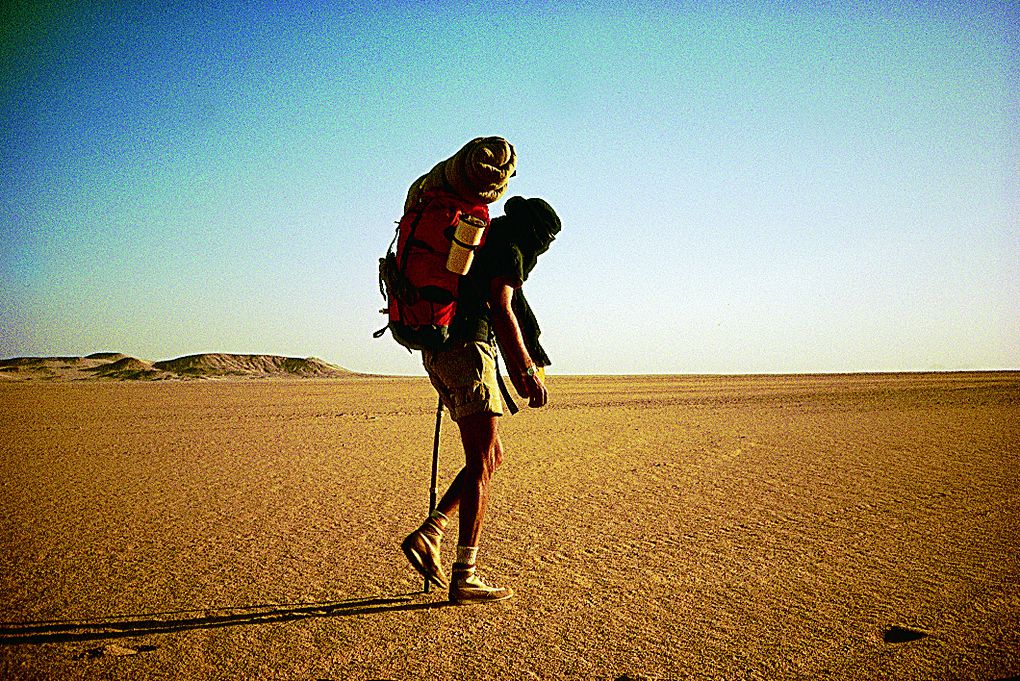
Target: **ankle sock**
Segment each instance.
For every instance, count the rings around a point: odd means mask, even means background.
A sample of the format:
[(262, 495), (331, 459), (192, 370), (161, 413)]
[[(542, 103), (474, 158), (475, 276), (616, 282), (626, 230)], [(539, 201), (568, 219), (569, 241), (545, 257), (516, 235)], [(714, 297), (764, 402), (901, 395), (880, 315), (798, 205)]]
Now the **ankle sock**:
[(470, 546), (458, 545), (457, 550), (456, 564), (465, 567), (471, 567), (475, 565), (478, 551), (478, 546)]

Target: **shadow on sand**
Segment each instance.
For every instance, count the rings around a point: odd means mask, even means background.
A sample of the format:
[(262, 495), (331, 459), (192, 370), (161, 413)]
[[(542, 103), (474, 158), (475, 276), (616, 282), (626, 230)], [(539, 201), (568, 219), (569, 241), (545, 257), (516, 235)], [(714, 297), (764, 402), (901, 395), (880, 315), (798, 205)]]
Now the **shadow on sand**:
[(285, 622), (314, 618), (339, 617), (441, 608), (450, 605), (448, 601), (415, 601), (421, 592), (393, 597), (353, 599), (326, 603), (269, 604), (199, 610), (186, 610), (106, 617), (93, 619), (57, 620), (34, 622), (0, 622), (0, 646), (104, 640), (194, 630)]

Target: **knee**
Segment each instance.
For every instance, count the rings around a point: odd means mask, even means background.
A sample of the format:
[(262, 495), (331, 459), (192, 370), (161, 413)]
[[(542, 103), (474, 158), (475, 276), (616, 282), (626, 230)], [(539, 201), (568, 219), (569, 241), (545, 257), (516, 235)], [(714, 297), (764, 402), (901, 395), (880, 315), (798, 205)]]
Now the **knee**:
[(472, 477), (487, 482), (494, 472), (502, 463), (502, 448), (496, 429), (496, 417), (488, 414), (479, 414), (471, 417), (466, 417), (458, 421), (466, 456), (467, 470)]
[(492, 470), (494, 471), (502, 465), (503, 461), (503, 451), (501, 445), (497, 439), (497, 441), (493, 449), (492, 458)]
[(467, 464), (468, 469), (474, 477), (487, 482), (492, 476), (495, 471), (502, 463), (502, 454), (498, 449), (492, 448), (485, 452), (480, 452), (477, 456), (469, 457)]

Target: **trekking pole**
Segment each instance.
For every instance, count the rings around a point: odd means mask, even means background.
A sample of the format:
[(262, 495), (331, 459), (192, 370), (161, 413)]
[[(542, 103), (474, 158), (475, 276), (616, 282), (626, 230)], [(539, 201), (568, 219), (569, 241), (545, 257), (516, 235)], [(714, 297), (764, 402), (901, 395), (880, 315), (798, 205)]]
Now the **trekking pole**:
[[(440, 436), (443, 407), (441, 396), (438, 401), (436, 416), (434, 436), (429, 503), (429, 517), (431, 517), (437, 506), (437, 493), (438, 463)], [(430, 581), (426, 578), (424, 584), (424, 593), (430, 593)]]

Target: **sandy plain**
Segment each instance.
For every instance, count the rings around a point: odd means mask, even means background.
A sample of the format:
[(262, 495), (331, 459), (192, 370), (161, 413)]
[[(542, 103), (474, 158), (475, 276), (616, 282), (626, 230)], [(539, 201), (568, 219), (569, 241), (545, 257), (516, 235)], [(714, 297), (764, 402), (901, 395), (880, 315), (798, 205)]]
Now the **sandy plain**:
[[(488, 606), (448, 607), (440, 590), (426, 595), (397, 547), (426, 511), (435, 397), (425, 378), (354, 378), (332, 380), (0, 383), (0, 542), (0, 678), (580, 679), (1004, 679), (1020, 674), (1020, 373), (713, 377), (550, 377), (552, 403), (501, 421), (507, 457), (496, 478), (480, 559), (482, 575), (515, 588), (513, 600)], [(462, 457), (453, 423), (443, 423), (441, 481), (450, 481)], [(918, 632), (919, 639), (897, 643), (895, 626)]]

